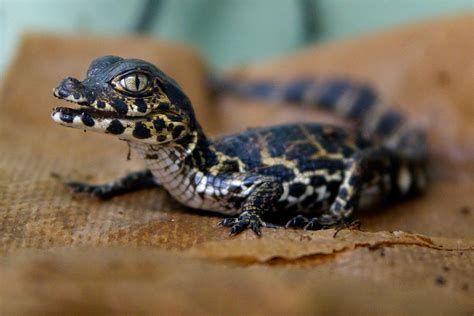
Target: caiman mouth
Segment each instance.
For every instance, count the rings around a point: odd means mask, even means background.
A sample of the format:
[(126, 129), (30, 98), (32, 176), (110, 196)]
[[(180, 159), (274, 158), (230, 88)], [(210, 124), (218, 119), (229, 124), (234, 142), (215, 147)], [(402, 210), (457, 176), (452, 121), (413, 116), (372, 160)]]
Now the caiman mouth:
[(115, 111), (100, 110), (93, 107), (86, 101), (82, 99), (61, 96), (55, 89), (54, 96), (58, 99), (71, 103), (78, 106), (78, 108), (73, 108), (60, 106), (53, 108), (52, 115), (54, 117), (59, 117), (60, 120), (66, 123), (73, 123), (75, 117), (79, 117), (85, 125), (92, 126), (92, 119), (125, 119), (129, 120), (138, 119), (141, 117), (133, 116), (129, 116), (121, 114)]
[(79, 106), (79, 108), (72, 108), (60, 106), (53, 108), (52, 117), (59, 115), (60, 120), (67, 123), (72, 123), (75, 117), (80, 117), (84, 123), (89, 121), (92, 119), (131, 119), (134, 117), (129, 117), (114, 111), (100, 110), (93, 107), (87, 102), (86, 98), (79, 93), (72, 93), (59, 88), (53, 89), (53, 94), (57, 99), (71, 103)]
[(81, 108), (77, 109), (70, 108), (66, 107), (57, 107), (53, 108), (53, 116), (59, 113), (61, 120), (65, 122), (72, 122), (77, 115), (82, 118), (87, 117), (98, 119), (135, 119), (139, 117), (134, 117), (124, 116), (114, 111), (108, 111), (98, 110), (91, 107), (81, 106)]
[(57, 99), (74, 104), (74, 107), (66, 107), (62, 106), (54, 107), (51, 115), (53, 119), (60, 124), (77, 125), (77, 127), (81, 127), (83, 125), (90, 127), (102, 121), (112, 121), (117, 120), (136, 121), (142, 120), (147, 116), (154, 113), (161, 113), (166, 114), (179, 115), (178, 113), (169, 110), (155, 109), (151, 112), (140, 115), (134, 112), (135, 115), (126, 115), (117, 111), (99, 109), (91, 105), (81, 93), (76, 93), (57, 88), (53, 90), (53, 94)]

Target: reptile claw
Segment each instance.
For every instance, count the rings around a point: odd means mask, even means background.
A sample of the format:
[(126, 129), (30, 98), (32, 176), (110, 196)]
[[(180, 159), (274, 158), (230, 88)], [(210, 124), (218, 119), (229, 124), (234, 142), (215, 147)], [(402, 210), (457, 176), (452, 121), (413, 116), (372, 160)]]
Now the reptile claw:
[(244, 226), (238, 225), (237, 224), (235, 225), (230, 229), (229, 233), (229, 237), (231, 237), (238, 234), (238, 233), (242, 232), (245, 228)]
[(351, 221), (349, 222), (345, 220), (343, 220), (336, 228), (336, 230), (333, 236), (334, 239), (340, 231), (346, 228), (352, 231), (353, 230), (361, 230), (361, 222), (358, 220)]
[(263, 222), (258, 215), (246, 212), (243, 212), (239, 217), (235, 218), (227, 218), (222, 220), (217, 224), (218, 226), (231, 227), (229, 233), (229, 237), (234, 236), (240, 233), (246, 229), (251, 229), (257, 236), (261, 236), (261, 227), (277, 228), (277, 226)]
[(305, 227), (309, 222), (308, 218), (302, 215), (297, 215), (291, 219), (286, 223), (285, 228), (287, 229), (291, 227)]
[(304, 230), (319, 230), (324, 228), (324, 226), (320, 223), (319, 219), (315, 217), (316, 218), (312, 218), (304, 227)]
[(225, 218), (217, 223), (217, 226), (231, 227), (232, 226), (237, 222), (237, 219), (235, 218)]
[(255, 222), (251, 224), (250, 227), (254, 233), (258, 236), (261, 236), (261, 230), (259, 225)]

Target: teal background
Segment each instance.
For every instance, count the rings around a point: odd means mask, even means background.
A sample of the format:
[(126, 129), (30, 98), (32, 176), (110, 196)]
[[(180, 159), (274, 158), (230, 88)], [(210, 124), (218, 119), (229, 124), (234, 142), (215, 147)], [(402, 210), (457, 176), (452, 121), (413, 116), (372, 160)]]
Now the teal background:
[[(312, 10), (304, 10), (302, 6), (303, 0), (163, 0), (149, 26), (148, 34), (154, 37), (189, 42), (198, 47), (211, 63), (217, 66), (227, 66), (257, 61), (269, 57), (286, 54), (312, 42), (334, 40), (390, 27), (435, 16), (456, 14), (474, 10), (474, 0), (307, 0), (312, 6)], [(94, 1), (74, 0), (0, 0), (0, 73), (11, 58), (20, 36), (24, 31), (45, 31), (59, 33), (83, 33), (115, 36), (133, 33), (147, 0), (98, 0)], [(305, 30), (302, 20), (306, 12), (314, 19), (311, 25), (315, 31), (308, 36)]]

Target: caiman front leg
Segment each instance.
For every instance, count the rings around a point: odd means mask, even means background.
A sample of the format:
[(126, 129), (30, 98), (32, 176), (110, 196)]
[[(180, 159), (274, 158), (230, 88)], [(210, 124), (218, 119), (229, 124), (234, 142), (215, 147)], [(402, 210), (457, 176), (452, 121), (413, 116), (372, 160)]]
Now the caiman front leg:
[(264, 222), (262, 219), (263, 216), (274, 209), (274, 203), (279, 199), (283, 192), (282, 185), (276, 179), (269, 177), (261, 177), (261, 179), (256, 179), (257, 183), (242, 205), (241, 212), (239, 216), (235, 218), (226, 218), (217, 224), (228, 227), (231, 227), (229, 234), (231, 236), (235, 235), (246, 229), (250, 228), (257, 236), (261, 236), (261, 227), (269, 227), (274, 228), (277, 226)]
[(108, 199), (118, 195), (153, 187), (159, 186), (158, 182), (154, 178), (150, 170), (146, 169), (141, 171), (132, 172), (110, 183), (95, 185), (73, 181), (65, 183), (76, 193), (89, 193), (102, 199)]

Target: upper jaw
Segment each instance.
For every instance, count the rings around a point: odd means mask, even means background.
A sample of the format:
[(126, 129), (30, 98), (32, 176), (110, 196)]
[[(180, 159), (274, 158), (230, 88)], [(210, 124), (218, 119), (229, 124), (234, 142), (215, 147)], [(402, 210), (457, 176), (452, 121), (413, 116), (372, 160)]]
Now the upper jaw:
[(75, 92), (68, 92), (58, 87), (54, 89), (53, 90), (53, 94), (56, 98), (64, 100), (75, 103), (81, 105), (89, 105), (89, 104), (85, 96), (84, 97), (81, 93)]
[(58, 98), (63, 99), (75, 103), (83, 105), (88, 105), (88, 101), (84, 94), (84, 87), (80, 81), (72, 77), (68, 77), (61, 81), (61, 82), (53, 91), (53, 95)]

